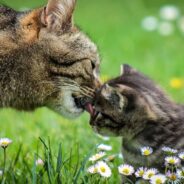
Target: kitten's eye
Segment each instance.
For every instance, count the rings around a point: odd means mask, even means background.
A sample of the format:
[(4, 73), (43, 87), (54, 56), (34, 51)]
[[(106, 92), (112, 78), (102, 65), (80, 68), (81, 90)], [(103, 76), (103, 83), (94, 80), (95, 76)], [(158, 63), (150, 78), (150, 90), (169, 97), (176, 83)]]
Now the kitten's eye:
[(127, 103), (125, 107), (125, 111), (128, 112), (133, 111), (135, 108), (135, 96), (130, 94), (127, 95), (126, 93), (126, 95)]
[(95, 61), (91, 61), (91, 65), (93, 70), (94, 70), (96, 66), (95, 62), (96, 63)]

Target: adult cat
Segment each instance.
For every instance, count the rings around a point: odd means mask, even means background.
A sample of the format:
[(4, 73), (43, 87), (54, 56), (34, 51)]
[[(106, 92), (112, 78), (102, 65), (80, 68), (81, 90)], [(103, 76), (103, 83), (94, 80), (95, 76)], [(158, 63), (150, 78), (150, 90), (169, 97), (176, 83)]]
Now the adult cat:
[(22, 110), (32, 110), (38, 107), (46, 106), (63, 115), (69, 117), (75, 117), (81, 114), (91, 96), (93, 96), (93, 88), (98, 87), (98, 77), (99, 59), (97, 49), (94, 43), (91, 42), (88, 37), (75, 26), (72, 21), (72, 15), (76, 4), (76, 0), (49, 0), (47, 6), (29, 11), (23, 12), (18, 12), (10, 8), (4, 6), (0, 6), (0, 92), (0, 107), (11, 107)]
[[(173, 102), (164, 93), (153, 81), (144, 75), (127, 65), (124, 65), (123, 69), (123, 73), (121, 76), (111, 80), (104, 84), (96, 93), (95, 103), (94, 107), (96, 112), (91, 111), (92, 116), (91, 119), (91, 125), (95, 131), (103, 135), (110, 135), (121, 136), (123, 137), (122, 150), (125, 162), (132, 165), (137, 168), (141, 166), (155, 167), (161, 170), (164, 168), (164, 161), (162, 149), (165, 145), (180, 150), (184, 150), (184, 107)], [(147, 158), (141, 155), (140, 147), (149, 146), (153, 148), (154, 152)]]

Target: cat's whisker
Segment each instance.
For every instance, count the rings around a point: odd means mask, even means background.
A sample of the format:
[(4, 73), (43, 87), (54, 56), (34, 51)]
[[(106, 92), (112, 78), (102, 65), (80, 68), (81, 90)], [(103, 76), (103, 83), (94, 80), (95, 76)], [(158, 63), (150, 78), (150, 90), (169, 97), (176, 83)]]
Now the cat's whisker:
[(86, 86), (84, 86), (80, 87), (94, 93), (95, 91), (95, 90), (91, 88)]
[(81, 91), (85, 92), (94, 96), (94, 90), (93, 92), (86, 90), (88, 89), (82, 88), (81, 87)]

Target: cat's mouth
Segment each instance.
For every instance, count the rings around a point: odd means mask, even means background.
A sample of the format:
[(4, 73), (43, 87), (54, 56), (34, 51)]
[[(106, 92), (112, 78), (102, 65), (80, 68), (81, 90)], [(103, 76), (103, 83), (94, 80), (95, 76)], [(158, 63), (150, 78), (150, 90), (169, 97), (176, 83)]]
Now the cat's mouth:
[(91, 99), (83, 97), (84, 98), (74, 98), (75, 103), (78, 109), (79, 108), (86, 110), (91, 116), (94, 116), (95, 112), (95, 108), (93, 106), (91, 102)]

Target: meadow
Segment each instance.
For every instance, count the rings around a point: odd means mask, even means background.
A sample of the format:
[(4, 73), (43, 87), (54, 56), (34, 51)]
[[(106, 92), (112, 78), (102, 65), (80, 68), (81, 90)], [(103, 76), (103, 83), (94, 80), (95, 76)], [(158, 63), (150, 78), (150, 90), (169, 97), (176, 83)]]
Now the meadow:
[[(75, 22), (83, 31), (87, 33), (98, 46), (101, 57), (101, 78), (104, 80), (117, 76), (120, 72), (120, 64), (127, 63), (148, 75), (161, 85), (173, 99), (180, 103), (184, 102), (183, 98), (184, 94), (184, 75), (183, 71), (184, 65), (184, 56), (183, 52), (184, 46), (184, 33), (178, 26), (179, 18), (171, 23), (174, 29), (172, 34), (163, 36), (158, 30), (152, 31), (146, 31), (141, 25), (142, 20), (148, 16), (156, 16), (160, 22), (164, 21), (159, 17), (160, 8), (169, 4), (173, 5), (179, 8), (181, 16), (184, 15), (183, 1), (179, 0), (178, 1), (170, 0), (130, 0), (95, 0), (91, 1), (83, 0), (78, 0), (77, 7), (75, 11)], [(96, 153), (96, 145), (104, 143), (112, 146), (112, 150), (107, 154), (116, 156), (114, 161), (110, 163), (113, 173), (109, 180), (94, 181), (104, 183), (117, 183), (121, 180), (117, 168), (124, 161), (118, 156), (121, 151), (121, 142), (119, 138), (112, 138), (105, 140), (101, 137), (97, 136), (89, 126), (89, 116), (86, 112), (79, 118), (75, 120), (68, 120), (53, 112), (44, 107), (33, 112), (20, 112), (10, 109), (0, 109), (0, 137), (9, 137), (13, 142), (7, 149), (7, 168), (6, 183), (95, 183), (86, 171), (86, 167), (90, 165), (88, 159), (92, 154)], [(24, 1), (22, 0), (0, 0), (0, 2), (10, 6), (18, 10), (22, 9), (33, 8), (43, 5), (47, 1), (39, 0)], [(41, 166), (37, 167), (35, 162), (39, 157), (46, 162), (45, 171)], [(3, 149), (0, 149), (0, 169), (3, 168)]]

